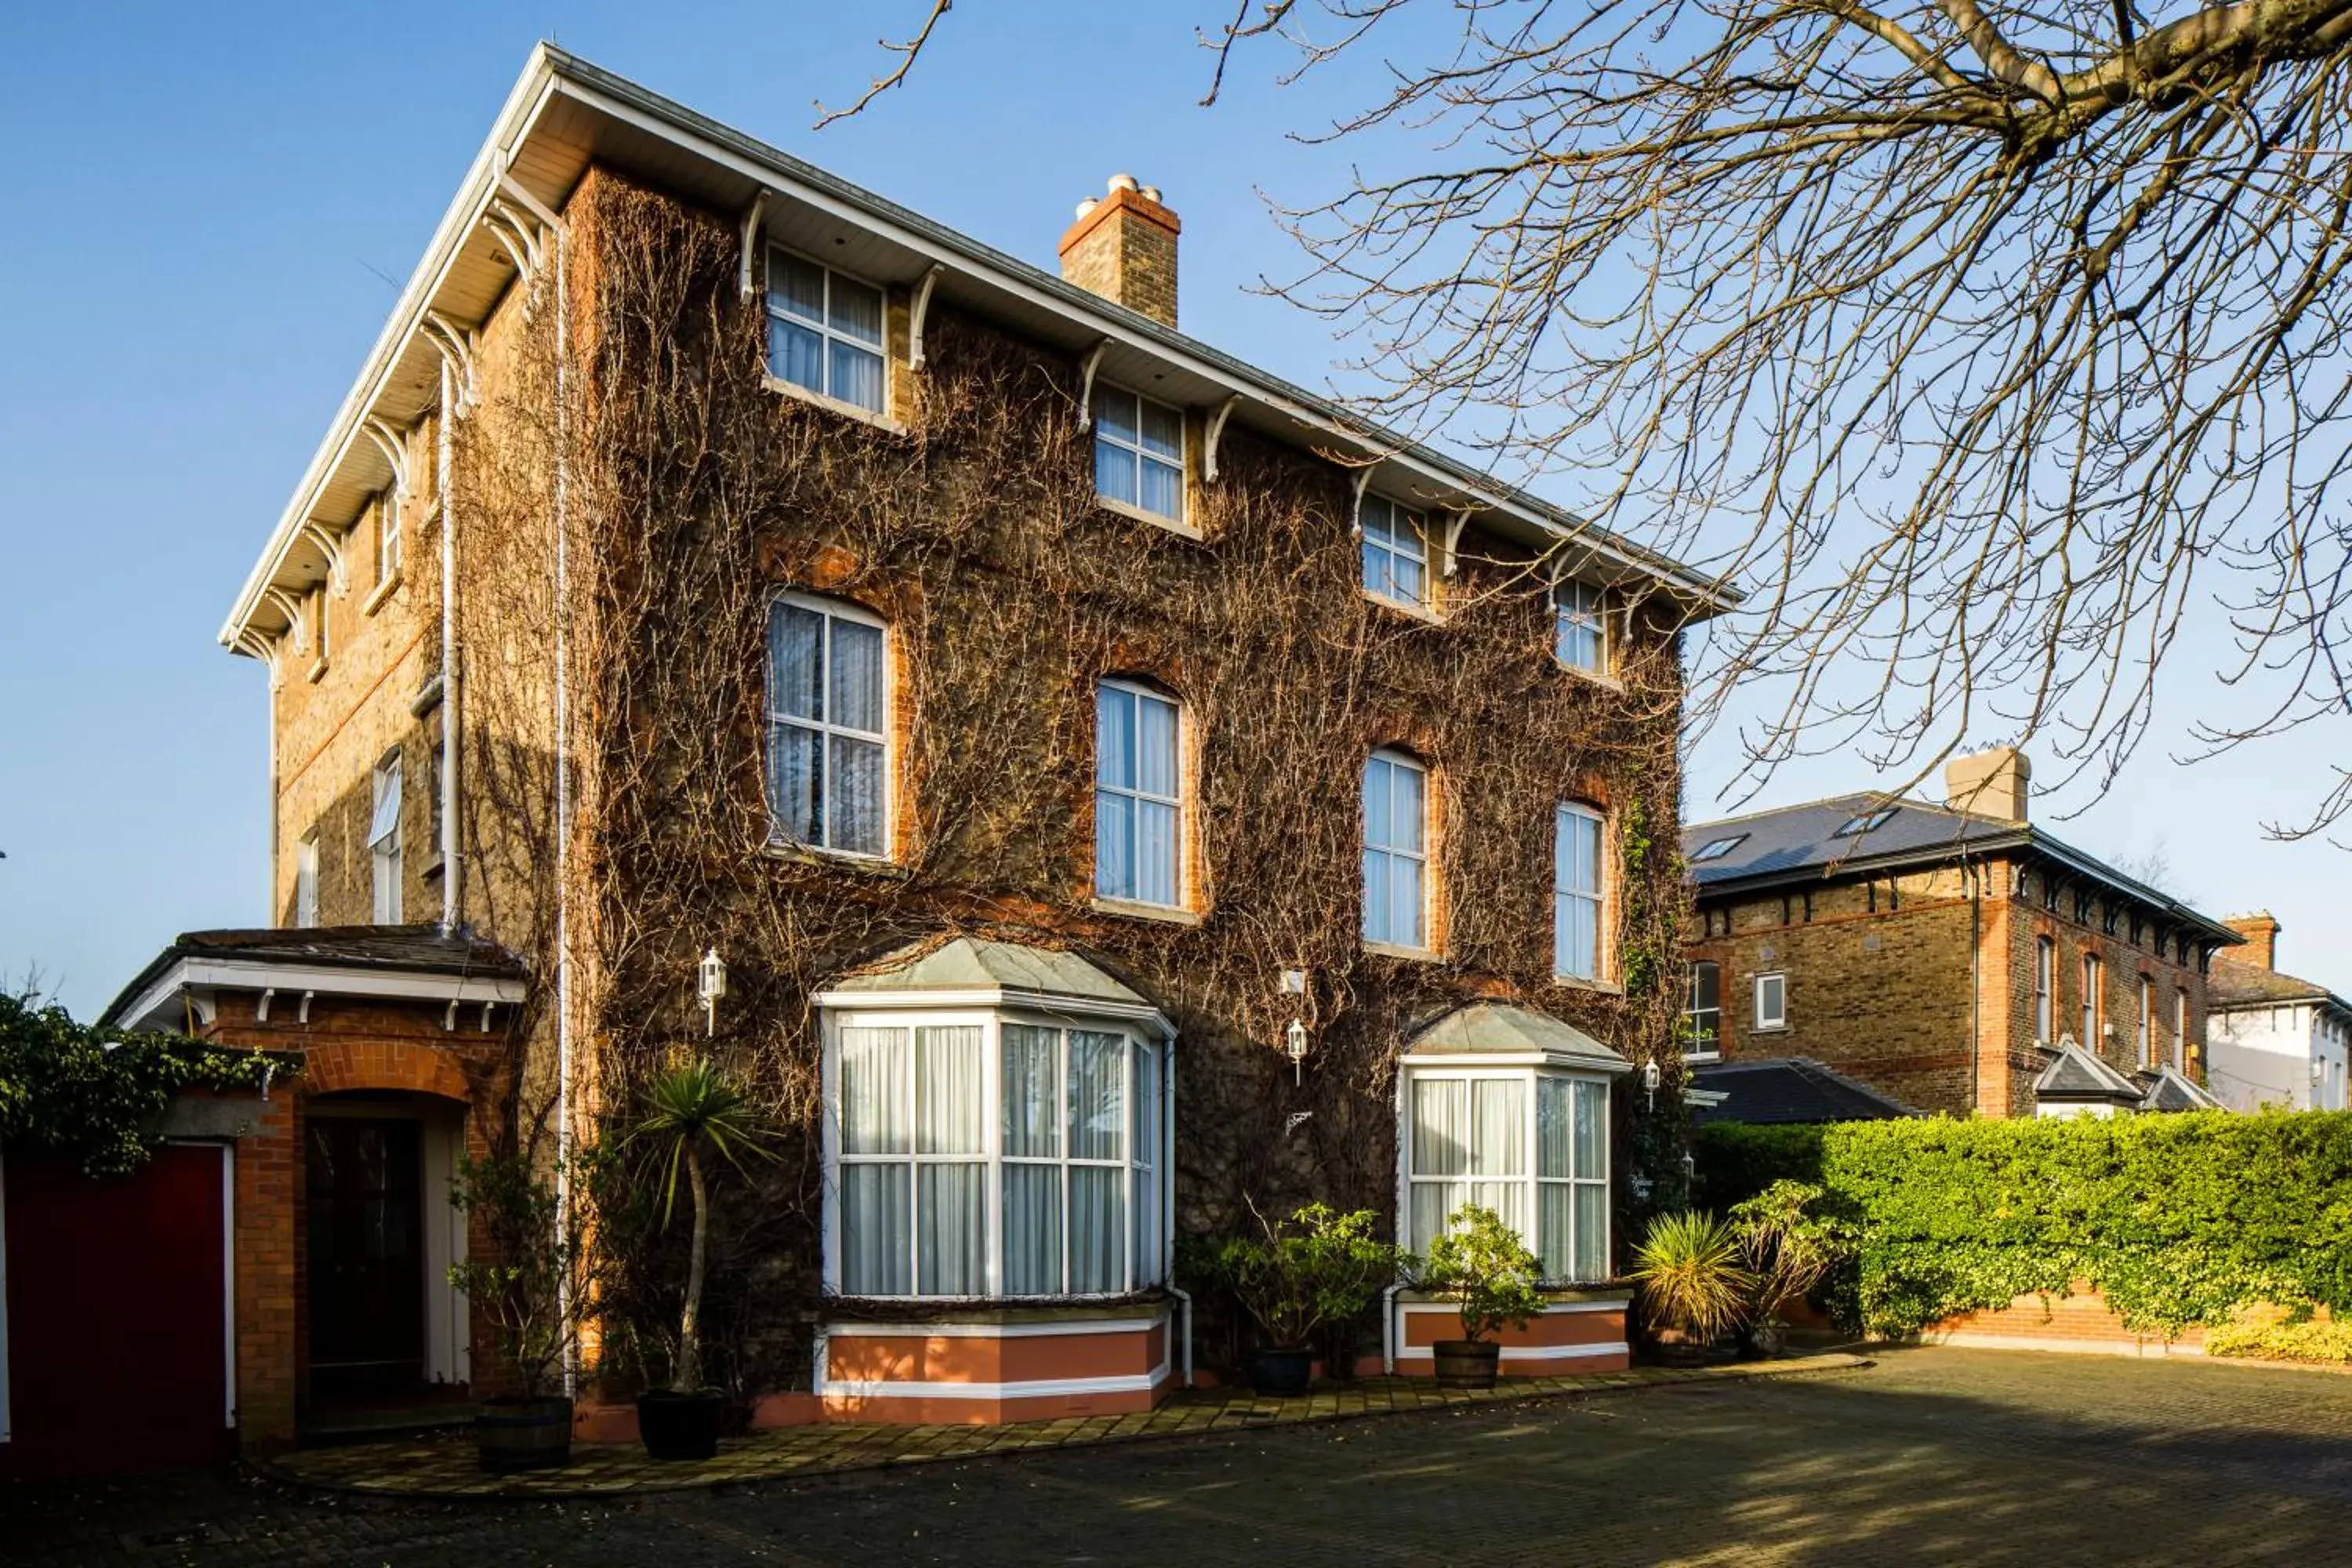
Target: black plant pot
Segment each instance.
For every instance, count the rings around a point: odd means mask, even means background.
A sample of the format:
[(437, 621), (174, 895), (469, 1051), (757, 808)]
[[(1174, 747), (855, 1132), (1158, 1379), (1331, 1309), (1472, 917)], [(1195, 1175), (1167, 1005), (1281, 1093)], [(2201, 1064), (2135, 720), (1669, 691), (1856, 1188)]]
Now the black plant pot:
[(484, 1400), (473, 1423), (479, 1466), (486, 1470), (502, 1472), (560, 1467), (569, 1462), (574, 1406), (566, 1397), (499, 1396)]
[(719, 1425), (726, 1396), (716, 1389), (683, 1393), (668, 1390), (648, 1390), (638, 1396), (636, 1405), (641, 1439), (649, 1456), (661, 1460), (694, 1460), (713, 1458), (717, 1451)]
[(1254, 1392), (1263, 1397), (1286, 1397), (1306, 1394), (1311, 1386), (1314, 1352), (1309, 1348), (1271, 1348), (1254, 1351), (1248, 1367), (1249, 1380)]
[(1441, 1388), (1480, 1389), (1492, 1388), (1496, 1381), (1499, 1361), (1499, 1346), (1491, 1342), (1464, 1340), (1439, 1340), (1433, 1344), (1434, 1379)]

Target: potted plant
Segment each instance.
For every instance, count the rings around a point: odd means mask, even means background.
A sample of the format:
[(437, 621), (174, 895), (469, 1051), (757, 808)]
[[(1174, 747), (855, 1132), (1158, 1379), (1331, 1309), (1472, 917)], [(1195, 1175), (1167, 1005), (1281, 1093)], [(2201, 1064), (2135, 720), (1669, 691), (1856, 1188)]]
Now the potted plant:
[(1268, 1397), (1306, 1394), (1312, 1381), (1313, 1339), (1319, 1329), (1347, 1323), (1360, 1316), (1398, 1273), (1402, 1252), (1375, 1234), (1379, 1217), (1370, 1209), (1342, 1214), (1319, 1202), (1298, 1208), (1286, 1222), (1260, 1220), (1264, 1238), (1231, 1238), (1217, 1245), (1210, 1259), (1209, 1271), (1224, 1282), (1262, 1332), (1248, 1366), (1253, 1391)]
[(725, 1394), (702, 1382), (700, 1321), (710, 1220), (706, 1153), (717, 1153), (740, 1173), (743, 1153), (761, 1153), (761, 1119), (739, 1085), (712, 1062), (699, 1058), (665, 1068), (646, 1089), (641, 1114), (627, 1140), (655, 1144), (663, 1168), (663, 1222), (666, 1226), (674, 1213), (678, 1176), (683, 1168), (691, 1197), (693, 1215), (688, 1277), (672, 1380), (667, 1389), (647, 1389), (637, 1399), (640, 1436), (651, 1457), (665, 1459), (709, 1458), (715, 1454)]
[(452, 1206), (485, 1220), (493, 1260), (470, 1259), (449, 1267), (448, 1277), (492, 1323), (500, 1354), (518, 1380), (520, 1392), (484, 1399), (474, 1423), (479, 1464), (486, 1469), (507, 1471), (563, 1465), (569, 1458), (574, 1409), (571, 1398), (551, 1390), (577, 1332), (571, 1303), (589, 1295), (585, 1268), (588, 1256), (575, 1216), (562, 1213), (551, 1175), (520, 1153), (462, 1158), (449, 1194)]
[(1738, 1330), (1744, 1350), (1767, 1358), (1785, 1353), (1786, 1312), (1809, 1294), (1849, 1250), (1848, 1229), (1835, 1219), (1814, 1211), (1824, 1192), (1816, 1185), (1781, 1179), (1731, 1208), (1728, 1217), (1738, 1237), (1741, 1263), (1751, 1282)]
[(1741, 1264), (1739, 1238), (1734, 1227), (1705, 1211), (1686, 1211), (1657, 1216), (1636, 1253), (1631, 1277), (1639, 1288), (1643, 1314), (1662, 1360), (1691, 1362), (1706, 1359), (1721, 1338), (1739, 1323), (1754, 1281)]
[(1537, 1287), (1540, 1265), (1517, 1231), (1490, 1208), (1467, 1204), (1449, 1217), (1446, 1231), (1433, 1243), (1416, 1280), (1422, 1289), (1451, 1299), (1457, 1310), (1463, 1338), (1434, 1342), (1435, 1377), (1441, 1387), (1492, 1388), (1498, 1372), (1499, 1347), (1488, 1338), (1500, 1326), (1521, 1328), (1543, 1310), (1544, 1298)]

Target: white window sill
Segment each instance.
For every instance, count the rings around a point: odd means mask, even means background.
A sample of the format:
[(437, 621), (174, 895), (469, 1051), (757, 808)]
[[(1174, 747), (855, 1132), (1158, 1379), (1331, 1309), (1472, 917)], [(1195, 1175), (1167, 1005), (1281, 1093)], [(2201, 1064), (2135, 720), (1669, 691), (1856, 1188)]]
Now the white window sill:
[(857, 871), (878, 877), (901, 879), (908, 874), (906, 868), (887, 857), (818, 847), (782, 839), (771, 839), (761, 848), (764, 856), (792, 864)]
[(1555, 665), (1564, 673), (1573, 678), (1591, 684), (1614, 694), (1622, 695), (1627, 689), (1622, 681), (1610, 674), (1561, 662), (1555, 656)]
[(1100, 508), (1116, 515), (1155, 526), (1189, 541), (1201, 542), (1205, 538), (1201, 530), (1181, 518), (1172, 518), (1129, 502), (1101, 495), (1098, 491), (1094, 499)]
[(396, 567), (367, 596), (362, 605), (363, 614), (371, 616), (376, 614), (401, 586), (404, 579), (401, 570)]
[(1367, 940), (1361, 945), (1366, 953), (1410, 962), (1437, 963), (1444, 962), (1443, 955), (1436, 951), (1422, 948)]
[(1442, 626), (1445, 623), (1433, 607), (1424, 603), (1416, 603), (1400, 600), (1365, 589), (1361, 595), (1369, 604), (1433, 626)]
[(1624, 993), (1621, 984), (1597, 979), (1591, 979), (1570, 975), (1554, 974), (1551, 984), (1559, 989), (1586, 992), (1621, 997)]
[(1090, 900), (1090, 908), (1098, 913), (1155, 921), (1187, 928), (1198, 927), (1203, 920), (1200, 913), (1184, 908), (1113, 898), (1095, 897)]
[(1684, 1052), (1681, 1059), (1687, 1064), (1703, 1064), (1717, 1062), (1722, 1059), (1720, 1051)]
[(1788, 1024), (1784, 1021), (1780, 1023), (1770, 1024), (1752, 1024), (1749, 1030), (1750, 1034), (1775, 1034), (1785, 1033), (1788, 1028)]
[(885, 414), (821, 394), (763, 372), (763, 385), (770, 391), (843, 416), (892, 434), (906, 434), (905, 426)]

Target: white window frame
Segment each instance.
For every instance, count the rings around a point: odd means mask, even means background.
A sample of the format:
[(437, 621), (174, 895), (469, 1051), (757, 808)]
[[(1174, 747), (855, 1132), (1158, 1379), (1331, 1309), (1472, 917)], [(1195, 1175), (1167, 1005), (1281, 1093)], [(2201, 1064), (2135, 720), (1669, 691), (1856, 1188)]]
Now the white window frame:
[(2172, 1053), (2172, 1064), (2176, 1070), (2185, 1070), (2189, 1017), (2189, 994), (2187, 987), (2176, 985), (2175, 1037)]
[[(1524, 1084), (1521, 1143), (1527, 1162), (1524, 1175), (1475, 1178), (1485, 1184), (1516, 1184), (1525, 1187), (1523, 1202), (1529, 1225), (1521, 1231), (1522, 1244), (1540, 1257), (1541, 1192), (1548, 1185), (1570, 1189), (1570, 1272), (1565, 1276), (1545, 1276), (1546, 1286), (1600, 1283), (1575, 1278), (1573, 1261), (1578, 1253), (1574, 1191), (1579, 1187), (1601, 1189), (1602, 1195), (1601, 1279), (1607, 1277), (1613, 1254), (1612, 1144), (1613, 1086), (1610, 1075), (1550, 1067), (1480, 1065), (1475, 1057), (1454, 1063), (1434, 1056), (1418, 1061), (1407, 1058), (1400, 1074), (1398, 1114), (1399, 1182), (1398, 1237), (1400, 1245), (1412, 1248), (1412, 1197), (1416, 1186), (1470, 1183), (1473, 1177), (1416, 1175), (1417, 1152), (1413, 1135), (1415, 1089), (1420, 1082), (1516, 1080)], [(1540, 1176), (1538, 1079), (1568, 1082), (1570, 1095), (1570, 1177)], [(1601, 1089), (1600, 1178), (1576, 1177), (1573, 1097), (1579, 1083), (1597, 1084)]]
[[(1775, 971), (1755, 974), (1751, 983), (1752, 1017), (1751, 1028), (1759, 1032), (1786, 1029), (1788, 1024), (1786, 973)], [(1768, 984), (1772, 988), (1777, 1005), (1768, 1013), (1765, 1004)]]
[(2054, 1041), (2055, 1010), (2055, 942), (2048, 936), (2037, 936), (2035, 940), (2033, 1006), (2036, 1043), (2047, 1045)]
[[(817, 268), (824, 278), (824, 321), (816, 321), (777, 308), (772, 279), (763, 279), (761, 300), (763, 331), (761, 354), (763, 374), (771, 386), (867, 420), (887, 421), (895, 390), (889, 341), (889, 293), (887, 287), (783, 246), (772, 244), (768, 247), (771, 269), (778, 255)], [(820, 356), (825, 385), (812, 389), (777, 374), (765, 323), (780, 319), (817, 334), (824, 347)], [(836, 341), (859, 352), (877, 355), (881, 364), (879, 404), (875, 408), (840, 396), (832, 388), (832, 344)], [(830, 322), (833, 285), (836, 276), (859, 288), (873, 290), (879, 298), (879, 341), (871, 342), (835, 329)]]
[[(405, 812), (406, 803), (402, 776), (403, 758), (397, 746), (381, 757), (373, 771), (371, 802), (372, 920), (380, 926), (404, 923), (404, 837), (400, 816)], [(387, 832), (374, 836), (373, 817), (380, 809), (389, 789), (399, 794), (399, 803), (393, 821)]]
[[(1605, 588), (1571, 577), (1562, 577), (1552, 584), (1552, 605), (1554, 619), (1554, 657), (1562, 668), (1606, 679), (1612, 674), (1614, 647)], [(1593, 662), (1588, 663), (1568, 657), (1570, 628), (1590, 631), (1593, 644)]]
[[(1423, 613), (1431, 610), (1434, 588), (1431, 545), (1425, 515), (1376, 492), (1366, 492), (1358, 504), (1360, 586), (1364, 594), (1374, 601)], [(1421, 594), (1416, 597), (1405, 597), (1376, 589), (1365, 566), (1365, 554), (1373, 551), (1390, 558), (1389, 579), (1395, 581), (1394, 563), (1412, 560), (1420, 569)], [(1380, 509), (1383, 521), (1375, 533), (1374, 508)], [(1412, 538), (1410, 546), (1399, 530), (1409, 527)]]
[[(762, 626), (762, 697), (765, 722), (761, 736), (763, 805), (769, 816), (769, 844), (843, 858), (877, 863), (887, 862), (895, 852), (897, 762), (892, 736), (896, 649), (887, 621), (855, 603), (796, 591), (782, 591), (771, 596)], [(781, 724), (819, 735), (819, 758), (829, 770), (833, 735), (880, 745), (882, 755), (881, 846), (872, 852), (809, 842), (792, 836), (776, 818), (770, 777), (772, 731)], [(787, 605), (824, 616), (822, 699), (827, 716), (820, 721), (782, 713), (777, 707), (768, 626), (778, 606)], [(880, 731), (865, 731), (833, 722), (830, 684), (833, 663), (833, 620), (838, 618), (871, 627), (880, 632), (882, 647)], [(824, 835), (831, 838), (830, 805), (820, 816)]]
[(319, 894), (319, 863), (320, 834), (315, 826), (299, 841), (297, 847), (297, 873), (293, 925), (306, 930), (320, 924)]
[[(823, 1285), (826, 1296), (843, 1296), (843, 1169), (858, 1164), (980, 1163), (983, 1165), (984, 1291), (980, 1295), (864, 1294), (856, 1300), (927, 1302), (1108, 1300), (1164, 1283), (1171, 1275), (1174, 1042), (1140, 1020), (1028, 1006), (911, 1008), (827, 1006), (823, 1015), (824, 1191), (822, 1218)], [(845, 1152), (840, 1035), (846, 1028), (904, 1030), (911, 1046), (915, 1030), (943, 1027), (982, 1030), (982, 1153), (920, 1155), (910, 1138), (907, 1152), (854, 1156)], [(1055, 1164), (1063, 1169), (1063, 1279), (1066, 1287), (1071, 1265), (1068, 1169), (1124, 1167), (1123, 1284), (1109, 1291), (1009, 1295), (1003, 1292), (1003, 1173), (1006, 1164)], [(1067, 1118), (1068, 1035), (1075, 1030), (1123, 1037), (1121, 1104), (1126, 1148), (1120, 1161), (1073, 1160), (1065, 1121), (1054, 1159), (1004, 1156), (1003, 1118), (1003, 1028), (1006, 1025), (1058, 1030), (1056, 1114)], [(1136, 1144), (1138, 1051), (1144, 1053), (1157, 1079), (1155, 1148), (1142, 1149)], [(911, 1182), (908, 1279), (919, 1287), (920, 1182)], [(1149, 1215), (1138, 1203), (1139, 1176), (1155, 1176)], [(910, 1135), (918, 1108), (908, 1105)], [(1150, 1247), (1140, 1246), (1148, 1222)], [(915, 1074), (908, 1072), (908, 1095), (913, 1095)]]
[(1721, 837), (1708, 840), (1689, 857), (1690, 864), (1699, 864), (1725, 858), (1750, 835), (1743, 834)]
[[(1187, 909), (1190, 896), (1187, 879), (1189, 823), (1184, 806), (1188, 735), (1186, 705), (1168, 693), (1128, 678), (1103, 678), (1097, 687), (1128, 694), (1139, 703), (1150, 701), (1171, 710), (1175, 753), (1172, 773), (1173, 794), (1162, 795), (1143, 788), (1138, 765), (1138, 782), (1130, 787), (1106, 784), (1101, 764), (1101, 736), (1099, 701), (1097, 712), (1097, 732), (1095, 832), (1097, 836), (1096, 896), (1113, 901), (1174, 910)], [(1104, 824), (1098, 798), (1105, 794), (1121, 796), (1139, 805), (1145, 803), (1166, 806), (1174, 813), (1175, 827), (1171, 847), (1175, 860), (1169, 881), (1173, 892), (1172, 900), (1166, 902), (1141, 897), (1138, 892), (1109, 892), (1100, 886), (1100, 837)], [(1142, 816), (1139, 809), (1132, 816), (1128, 862), (1132, 869), (1139, 865), (1139, 832), (1132, 831)]]
[[(404, 552), (404, 496), (396, 480), (382, 492), (379, 523), (377, 568), (379, 584), (386, 584), (396, 579), (402, 570)], [(320, 653), (323, 660), (326, 647), (322, 636)]]
[[(1686, 965), (1685, 1005), (1684, 1015), (1687, 1037), (1694, 1043), (1684, 1054), (1688, 1060), (1714, 1060), (1719, 1057), (1722, 1035), (1722, 965), (1717, 960), (1691, 960)], [(1698, 972), (1702, 965), (1714, 968), (1717, 977), (1717, 996), (1713, 1008), (1701, 1008), (1698, 1005)], [(1697, 1018), (1702, 1012), (1713, 1013), (1716, 1027), (1711, 1035), (1703, 1037), (1697, 1033)]]
[[(1150, 521), (1189, 528), (1190, 429), (1182, 408), (1112, 382), (1097, 382), (1092, 389), (1092, 403), (1088, 411), (1094, 447), (1108, 447), (1133, 457), (1137, 463), (1136, 500), (1130, 501), (1102, 493), (1097, 481), (1096, 492), (1098, 502)], [(1166, 455), (1150, 450), (1142, 444), (1141, 418), (1146, 405), (1173, 416), (1179, 432), (1178, 452), (1172, 464)], [(1175, 513), (1164, 513), (1144, 504), (1143, 466), (1153, 465), (1175, 470), (1178, 506)], [(1134, 425), (1138, 437), (1131, 443), (1110, 435), (1098, 412), (1102, 401), (1111, 397), (1124, 397), (1135, 402)], [(1087, 453), (1090, 464), (1095, 460), (1092, 447)]]
[[(1362, 933), (1365, 942), (1376, 948), (1419, 953), (1434, 952), (1431, 929), (1433, 859), (1431, 852), (1432, 770), (1418, 759), (1395, 748), (1376, 748), (1367, 758), (1359, 790), (1360, 847), (1363, 854), (1414, 863), (1420, 867), (1420, 896), (1415, 912), (1415, 942), (1401, 942), (1385, 934)], [(1376, 762), (1412, 771), (1421, 779), (1422, 807), (1418, 851), (1373, 845), (1366, 796), (1370, 767)], [(1368, 912), (1371, 900), (1368, 879), (1360, 890)]]
[(2157, 1065), (2153, 1016), (2155, 994), (2153, 978), (2143, 973), (2139, 978), (2138, 1063), (2143, 1066), (2153, 1067)]
[[(1610, 883), (1608, 822), (1605, 814), (1581, 803), (1561, 800), (1556, 807), (1554, 896), (1554, 979), (1599, 984), (1607, 979), (1609, 939), (1606, 921)], [(1566, 887), (1557, 850), (1560, 818), (1574, 817), (1594, 825), (1593, 889), (1588, 890)], [(1590, 973), (1562, 967), (1559, 962), (1566, 915), (1572, 901), (1588, 903), (1592, 910), (1593, 948)]]
[(2081, 954), (2080, 963), (2082, 992), (2082, 1034), (2079, 1043), (2094, 1055), (2099, 1054), (2101, 1043), (2100, 1025), (2103, 1020), (2104, 960), (2095, 953), (2085, 952)]

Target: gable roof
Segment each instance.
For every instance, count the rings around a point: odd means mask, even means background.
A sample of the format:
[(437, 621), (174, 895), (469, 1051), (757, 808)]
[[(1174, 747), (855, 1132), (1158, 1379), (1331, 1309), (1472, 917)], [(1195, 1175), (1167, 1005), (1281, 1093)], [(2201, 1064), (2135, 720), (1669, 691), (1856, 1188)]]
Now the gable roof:
[(2216, 1096), (2170, 1066), (2164, 1066), (2152, 1069), (2145, 1069), (2134, 1075), (2145, 1087), (2141, 1108), (2145, 1111), (2167, 1112), (2227, 1109)]
[(1481, 1000), (1447, 1012), (1407, 1037), (1407, 1056), (1504, 1056), (1539, 1058), (1547, 1065), (1619, 1073), (1630, 1071), (1632, 1064), (1622, 1055), (1579, 1029), (1548, 1015), (1508, 1003)]
[[(764, 232), (789, 231), (840, 263), (876, 282), (905, 287), (929, 277), (935, 299), (982, 314), (1031, 339), (1078, 356), (1101, 346), (1104, 380), (1150, 385), (1160, 399), (1203, 408), (1231, 404), (1231, 418), (1301, 449), (1349, 452), (1370, 460), (1375, 481), (1413, 504), (1465, 509), (1486, 527), (1571, 548), (1583, 570), (1604, 581), (1651, 579), (1699, 618), (1729, 609), (1740, 595), (1727, 583), (1645, 549), (1472, 466), (1365, 422), (1340, 405), (876, 195), (544, 42), (536, 47), (228, 615), (219, 640), (236, 651), (258, 652), (289, 617), (284, 598), (324, 575), (326, 544), (305, 530), (343, 531), (393, 477), (391, 461), (366, 433), (372, 419), (404, 428), (437, 402), (441, 364), (494, 310), (512, 279), (509, 248), (528, 230), (559, 228), (558, 214), (592, 162), (621, 168), (721, 213), (762, 212)], [(494, 213), (508, 237), (491, 233)]]
[(1815, 1059), (1801, 1058), (1763, 1058), (1695, 1064), (1690, 1074), (1696, 1088), (1724, 1096), (1718, 1104), (1698, 1106), (1692, 1115), (1696, 1123), (1737, 1122), (1754, 1124), (1814, 1123), (1917, 1117), (1920, 1111)]
[[(1911, 797), (1863, 792), (1685, 826), (1681, 837), (1685, 859), (1713, 840), (1738, 837), (1740, 841), (1718, 858), (1690, 864), (1690, 873), (1701, 895), (1823, 881), (1829, 878), (1942, 864), (1966, 855), (2023, 851), (2055, 862), (2074, 876), (2097, 881), (2158, 910), (2168, 920), (2196, 928), (2201, 937), (2227, 946), (2245, 939), (2219, 921), (2105, 864), (2032, 825), (1984, 816)], [(1892, 816), (1870, 831), (1840, 837), (1837, 830), (1857, 817), (1891, 808)]]

